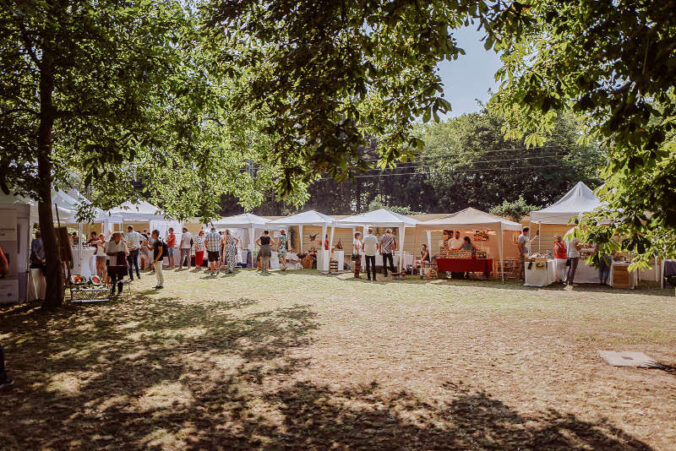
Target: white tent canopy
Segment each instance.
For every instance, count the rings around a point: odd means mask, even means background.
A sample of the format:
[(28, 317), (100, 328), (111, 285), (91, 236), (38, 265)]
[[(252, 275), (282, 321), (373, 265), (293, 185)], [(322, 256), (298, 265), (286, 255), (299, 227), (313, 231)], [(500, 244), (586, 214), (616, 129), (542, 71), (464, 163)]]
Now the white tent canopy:
[(429, 231), (434, 230), (460, 228), (490, 228), (497, 231), (499, 255), (502, 270), (501, 275), (504, 282), (503, 241), (503, 231), (520, 231), (522, 228), (521, 224), (470, 207), (449, 216), (429, 221), (419, 224), (416, 228), (416, 232), (419, 230), (428, 230), (428, 248), (431, 248), (430, 237)]
[(386, 209), (379, 209), (369, 212), (350, 216), (337, 221), (340, 224), (347, 226), (360, 226), (365, 229), (370, 226), (381, 227), (397, 227), (399, 238), (399, 271), (403, 262), (403, 252), (405, 236), (405, 231), (406, 227), (415, 227), (422, 222), (417, 220), (391, 211)]
[(250, 213), (245, 213), (237, 215), (224, 217), (219, 220), (212, 223), (212, 226), (218, 228), (233, 228), (246, 229), (249, 234), (249, 250), (253, 253), (255, 250), (255, 230), (258, 229), (266, 228), (271, 221), (267, 219)]
[[(299, 253), (303, 251), (302, 247), (303, 239), (303, 226), (317, 226), (322, 227), (322, 239), (327, 233), (327, 228), (331, 226), (331, 236), (329, 248), (329, 253), (331, 248), (336, 222), (332, 217), (313, 210), (304, 212), (278, 219), (270, 222), (271, 225), (290, 226), (298, 226), (300, 238), (299, 241)], [(321, 252), (322, 263), (324, 263), (325, 269), (328, 270), (328, 256), (324, 256), (324, 252)], [(323, 265), (318, 262), (318, 268)]]
[(569, 224), (571, 219), (585, 213), (591, 212), (602, 204), (599, 199), (593, 192), (593, 191), (582, 182), (579, 182), (559, 200), (548, 207), (541, 210), (530, 212), (531, 222), (543, 224)]
[(417, 228), (424, 230), (435, 230), (450, 229), (459, 227), (472, 228), (495, 228), (496, 230), (500, 227), (504, 230), (520, 231), (522, 227), (521, 224), (482, 211), (471, 207), (469, 207), (454, 214), (441, 218), (424, 222), (417, 225)]
[(140, 200), (134, 204), (130, 201), (126, 202), (120, 206), (112, 209), (108, 212), (112, 215), (120, 216), (124, 221), (129, 222), (140, 221), (138, 222), (153, 221), (164, 221), (168, 220), (159, 210), (159, 209), (146, 201)]

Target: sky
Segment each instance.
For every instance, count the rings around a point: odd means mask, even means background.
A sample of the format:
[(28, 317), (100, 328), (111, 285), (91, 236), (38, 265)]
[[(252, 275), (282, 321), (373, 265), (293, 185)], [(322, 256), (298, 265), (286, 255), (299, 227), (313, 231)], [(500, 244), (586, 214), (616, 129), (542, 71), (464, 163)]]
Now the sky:
[(444, 61), (438, 65), (440, 75), (444, 85), (444, 96), (451, 103), (452, 111), (445, 116), (454, 117), (466, 113), (476, 112), (480, 109), (475, 99), (487, 102), (489, 98), (488, 89), (496, 90), (496, 84), (494, 80), (494, 75), (500, 65), (500, 60), (494, 52), (485, 50), (481, 41), (484, 32), (476, 32), (475, 26), (463, 28), (454, 33), (459, 47), (465, 50), (466, 54), (453, 61)]

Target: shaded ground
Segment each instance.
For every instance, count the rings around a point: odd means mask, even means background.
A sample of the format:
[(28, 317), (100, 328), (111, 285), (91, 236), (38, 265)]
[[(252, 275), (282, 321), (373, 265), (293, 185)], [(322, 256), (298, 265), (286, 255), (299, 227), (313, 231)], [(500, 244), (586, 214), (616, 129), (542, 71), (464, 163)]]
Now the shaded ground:
[(669, 371), (609, 367), (596, 355), (598, 350), (641, 350), (666, 365), (676, 365), (676, 301), (668, 291), (525, 289), (517, 285), (475, 281), (370, 283), (309, 273), (259, 275), (249, 271), (213, 278), (193, 271), (169, 272), (165, 289), (160, 293), (149, 290), (155, 280), (145, 276), (130, 299), (102, 305), (71, 306), (53, 315), (28, 306), (0, 310), (0, 341), (5, 346), (10, 370), (18, 381), (14, 390), (0, 394), (0, 448), (16, 449), (53, 448), (323, 448), (622, 449), (671, 448), (676, 441), (676, 374)]

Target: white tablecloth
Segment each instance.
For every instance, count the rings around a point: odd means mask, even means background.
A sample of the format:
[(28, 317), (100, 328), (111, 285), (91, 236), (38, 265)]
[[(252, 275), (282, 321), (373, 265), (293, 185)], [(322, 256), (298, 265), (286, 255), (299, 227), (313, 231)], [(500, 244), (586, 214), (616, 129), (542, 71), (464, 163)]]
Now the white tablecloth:
[(525, 281), (524, 286), (542, 287), (550, 285), (556, 281), (556, 260), (546, 260), (544, 267), (538, 267), (538, 263), (534, 262), (525, 262)]
[(337, 266), (339, 271), (342, 271), (344, 268), (344, 251), (339, 251), (337, 250), (333, 252), (333, 259), (337, 261), (338, 265)]
[(41, 269), (37, 268), (30, 268), (29, 284), (27, 298), (29, 302), (39, 299), (44, 299), (46, 291), (46, 281)]
[(73, 262), (72, 274), (81, 276), (86, 279), (96, 274), (96, 256), (94, 255), (95, 249), (90, 247), (87, 247), (82, 249), (72, 248)]
[(599, 274), (598, 269), (593, 267), (586, 264), (584, 258), (580, 258), (578, 264), (576, 272), (574, 278), (574, 283), (591, 283), (596, 284), (600, 283)]

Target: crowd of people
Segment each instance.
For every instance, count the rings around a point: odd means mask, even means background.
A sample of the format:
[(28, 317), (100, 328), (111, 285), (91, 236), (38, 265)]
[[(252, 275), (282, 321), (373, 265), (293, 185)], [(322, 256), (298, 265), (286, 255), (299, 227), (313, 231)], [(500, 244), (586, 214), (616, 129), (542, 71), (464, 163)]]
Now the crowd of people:
[[(178, 240), (173, 228), (169, 228), (163, 239), (157, 229), (149, 233), (146, 228), (140, 233), (129, 224), (126, 233), (112, 232), (109, 236), (93, 231), (87, 241), (82, 241), (82, 245), (93, 248), (96, 259), (96, 276), (110, 284), (112, 296), (122, 293), (124, 277), (129, 277), (130, 281), (141, 279), (141, 271), (147, 270), (157, 278), (156, 290), (164, 288), (164, 269), (163, 260), (167, 259), (167, 269), (202, 268), (205, 263), (210, 275), (214, 275), (219, 272), (233, 273), (238, 265), (238, 248), (240, 241), (230, 230), (218, 231), (212, 227), (207, 234), (202, 229), (195, 237), (184, 227)], [(269, 273), (273, 239), (266, 229), (256, 241), (259, 247), (259, 251), (255, 261), (262, 273)], [(35, 237), (31, 242), (30, 261), (30, 268), (39, 268), (45, 273), (46, 261), (44, 246), (40, 232), (36, 230)], [(287, 267), (286, 257), (288, 244), (286, 232), (282, 230), (274, 242), (283, 272)], [(80, 245), (80, 238), (76, 231), (68, 236), (70, 246)]]
[[(199, 268), (206, 267), (210, 275), (223, 271), (231, 274), (238, 265), (238, 248), (241, 242), (230, 230), (218, 231), (213, 227), (207, 232), (201, 229), (195, 237), (184, 227), (178, 240), (173, 228), (169, 228), (165, 236), (161, 238), (159, 230), (137, 232), (130, 224), (125, 233), (115, 232), (108, 237), (101, 233), (91, 232), (90, 238), (83, 245), (93, 248), (96, 259), (96, 273), (100, 279), (109, 283), (113, 294), (122, 292), (124, 278), (129, 277), (130, 281), (141, 278), (141, 271), (148, 270), (157, 278), (156, 290), (164, 288), (164, 265), (157, 263), (166, 260), (167, 269)], [(355, 278), (361, 278), (362, 259), (365, 263), (366, 279), (376, 281), (376, 255), (382, 256), (383, 276), (398, 275), (393, 260), (399, 244), (389, 227), (381, 237), (375, 236), (373, 228), (368, 228), (365, 236), (358, 232), (354, 234), (351, 260)], [(248, 262), (264, 273), (269, 273), (273, 246), (276, 251), (282, 272), (287, 269), (287, 254), (289, 243), (286, 232), (282, 229), (275, 239), (266, 229), (256, 240), (259, 250), (253, 262)], [(556, 236), (552, 252), (555, 259), (565, 261), (565, 266), (559, 265), (557, 280), (568, 285), (574, 285), (580, 256), (580, 245), (574, 236), (566, 244), (560, 236)], [(461, 237), (460, 231), (444, 232), (444, 246), (449, 250), (465, 250), (475, 257), (477, 250), (469, 236)], [(525, 263), (530, 254), (530, 245), (539, 235), (531, 237), (529, 227), (524, 227), (517, 240), (520, 278), (525, 280)], [(38, 230), (31, 244), (30, 267), (45, 270), (45, 250)], [(418, 261), (421, 278), (432, 265), (434, 258), (426, 244), (422, 244)], [(602, 284), (608, 284), (612, 259), (611, 255), (599, 255), (599, 279)], [(305, 256), (316, 262), (317, 252), (313, 246)], [(72, 245), (79, 243), (80, 238), (75, 232), (69, 236)], [(328, 235), (318, 243), (328, 250)]]

